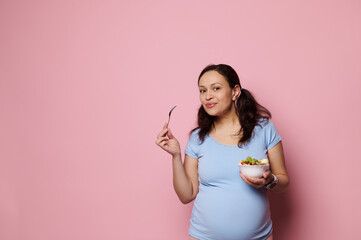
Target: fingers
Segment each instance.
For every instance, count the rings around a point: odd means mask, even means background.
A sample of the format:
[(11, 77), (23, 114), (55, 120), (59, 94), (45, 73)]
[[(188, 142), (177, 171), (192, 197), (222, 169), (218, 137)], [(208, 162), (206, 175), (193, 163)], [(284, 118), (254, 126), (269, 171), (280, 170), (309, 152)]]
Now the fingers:
[(171, 131), (168, 127), (168, 123), (166, 123), (163, 127), (162, 131), (157, 135), (157, 139), (159, 139), (163, 137), (168, 136), (169, 139), (175, 138)]
[(163, 127), (161, 132), (157, 135), (157, 140), (156, 138), (155, 144), (159, 146), (164, 149), (166, 149), (168, 144), (168, 142), (171, 137), (170, 136), (174, 137), (173, 136), (170, 132), (170, 135), (167, 133), (171, 130), (166, 127), (168, 127), (168, 123), (165, 123)]
[(157, 138), (155, 142), (155, 144), (163, 148), (164, 148), (164, 147), (167, 143), (168, 138), (166, 136), (168, 130), (167, 127), (167, 125), (169, 124), (165, 123), (161, 131), (157, 136)]
[(240, 175), (240, 176), (243, 180), (245, 182), (248, 184), (250, 184), (245, 176), (245, 174), (244, 176), (241, 172)]
[(274, 178), (270, 170), (267, 170), (264, 174), (263, 176), (265, 180), (265, 184), (268, 184), (274, 180)]
[(169, 141), (167, 137), (163, 137), (163, 138), (157, 140), (156, 143), (156, 144), (164, 150), (170, 153), (169, 150)]
[(256, 188), (261, 188), (265, 185), (266, 181), (267, 180), (263, 178), (263, 176), (259, 178), (252, 177), (247, 175), (244, 175), (240, 173), (241, 178), (248, 184)]
[(168, 138), (166, 137), (158, 137), (156, 141), (154, 142), (158, 145), (164, 145), (164, 142), (165, 144), (168, 140)]
[(247, 177), (249, 177), (248, 175), (246, 178), (246, 175), (240, 174), (241, 177), (244, 181), (245, 182), (253, 187), (258, 188), (260, 188), (258, 186), (253, 183), (249, 181)]
[(269, 169), (264, 172), (262, 177), (265, 179), (267, 179), (271, 174), (270, 170)]
[(180, 147), (178, 141), (173, 135), (169, 128), (168, 129), (168, 124), (166, 123), (161, 131), (157, 136), (157, 138), (155, 142), (155, 144), (162, 148), (164, 150), (173, 155), (179, 152), (180, 152)]
[(166, 134), (168, 130), (167, 125), (169, 124), (166, 123), (163, 127), (162, 131), (157, 135), (157, 139), (158, 138), (166, 136)]
[(169, 138), (170, 139), (174, 138), (174, 137), (170, 129), (168, 129), (167, 134), (167, 135)]

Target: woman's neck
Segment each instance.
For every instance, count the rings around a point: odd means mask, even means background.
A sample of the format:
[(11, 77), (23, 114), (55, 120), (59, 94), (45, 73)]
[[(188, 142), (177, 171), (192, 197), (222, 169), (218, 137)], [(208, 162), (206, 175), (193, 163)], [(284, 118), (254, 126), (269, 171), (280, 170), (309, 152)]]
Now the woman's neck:
[(225, 115), (226, 116), (217, 117), (214, 122), (214, 124), (215, 128), (220, 129), (224, 128), (231, 129), (240, 129), (241, 126), (240, 125), (239, 118), (233, 108), (232, 110), (234, 111), (230, 111), (229, 114)]
[(213, 126), (211, 131), (210, 132), (213, 136), (221, 142), (224, 142), (228, 144), (237, 144), (242, 135), (241, 131), (241, 126), (237, 115), (235, 114), (233, 115), (228, 115), (227, 117), (217, 118), (214, 122), (214, 126)]

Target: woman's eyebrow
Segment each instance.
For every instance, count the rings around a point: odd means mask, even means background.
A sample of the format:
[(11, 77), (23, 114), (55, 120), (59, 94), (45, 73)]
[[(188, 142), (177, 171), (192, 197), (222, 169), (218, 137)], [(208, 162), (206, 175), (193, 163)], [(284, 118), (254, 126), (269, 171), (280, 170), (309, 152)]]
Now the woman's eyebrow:
[[(223, 85), (220, 83), (216, 82), (209, 85), (212, 86), (216, 84)], [(199, 87), (205, 87), (203, 85), (199, 85)]]

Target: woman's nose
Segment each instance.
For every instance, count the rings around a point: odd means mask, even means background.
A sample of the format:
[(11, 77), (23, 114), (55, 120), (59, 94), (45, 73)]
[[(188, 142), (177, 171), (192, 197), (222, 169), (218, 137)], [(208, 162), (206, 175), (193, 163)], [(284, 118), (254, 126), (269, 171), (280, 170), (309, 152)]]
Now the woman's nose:
[(206, 94), (206, 100), (212, 99), (213, 97), (213, 93), (212, 95), (211, 91), (207, 91)]

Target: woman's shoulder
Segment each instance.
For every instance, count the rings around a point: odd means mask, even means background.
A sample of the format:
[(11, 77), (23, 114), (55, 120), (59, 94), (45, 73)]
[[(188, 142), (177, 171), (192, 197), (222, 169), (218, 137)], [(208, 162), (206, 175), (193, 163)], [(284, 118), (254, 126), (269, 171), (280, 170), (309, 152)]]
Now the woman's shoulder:
[(199, 126), (198, 128), (196, 128), (192, 130), (191, 130), (189, 135), (191, 136), (198, 135), (200, 130)]
[(185, 153), (192, 157), (197, 158), (197, 153), (201, 144), (202, 144), (202, 140), (201, 142), (198, 134), (199, 132), (199, 128), (197, 128), (190, 131), (189, 138), (186, 145)]
[(272, 130), (276, 128), (275, 127), (273, 123), (270, 119), (264, 118), (260, 118), (258, 121), (256, 126), (255, 127), (255, 131), (262, 132), (266, 131), (266, 132), (270, 131), (274, 131)]
[(196, 141), (194, 140), (198, 141), (199, 139), (199, 134), (200, 128), (196, 128), (192, 130), (191, 131), (189, 135), (189, 139), (193, 139), (191, 140)]
[(262, 128), (263, 128), (270, 124), (273, 124), (271, 120), (266, 118), (260, 118), (259, 120), (258, 118), (257, 125), (255, 126)]

